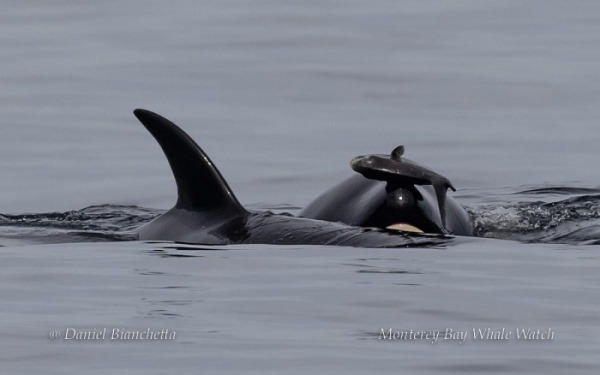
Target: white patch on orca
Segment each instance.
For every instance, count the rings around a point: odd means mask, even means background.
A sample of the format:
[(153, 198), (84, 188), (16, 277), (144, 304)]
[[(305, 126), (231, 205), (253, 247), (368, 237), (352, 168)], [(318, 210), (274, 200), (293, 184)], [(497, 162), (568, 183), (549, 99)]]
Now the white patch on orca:
[(398, 223), (387, 226), (386, 229), (391, 230), (401, 231), (419, 233), (424, 233), (424, 231), (417, 227), (410, 224), (404, 223)]

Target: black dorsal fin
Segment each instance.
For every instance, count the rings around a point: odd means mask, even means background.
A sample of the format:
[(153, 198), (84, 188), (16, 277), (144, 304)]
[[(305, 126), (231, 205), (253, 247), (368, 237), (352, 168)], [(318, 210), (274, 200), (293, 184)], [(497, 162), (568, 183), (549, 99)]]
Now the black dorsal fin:
[(224, 210), (246, 212), (237, 199), (220, 173), (209, 158), (190, 136), (169, 120), (153, 112), (142, 109), (135, 109), (134, 114), (145, 127), (154, 137), (165, 153), (175, 178), (178, 190), (178, 198), (176, 207), (195, 211)]

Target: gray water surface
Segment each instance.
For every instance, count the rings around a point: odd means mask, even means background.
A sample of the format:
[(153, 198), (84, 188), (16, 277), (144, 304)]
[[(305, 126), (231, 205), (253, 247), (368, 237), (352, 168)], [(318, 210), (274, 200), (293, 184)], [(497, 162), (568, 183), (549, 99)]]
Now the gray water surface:
[[(584, 250), (571, 247), (519, 246), (491, 240), (478, 240), (447, 249), (371, 249), (326, 247), (282, 248), (262, 246), (204, 247), (197, 249), (164, 243), (68, 244), (9, 248), (2, 251), (4, 270), (1, 275), (4, 325), (2, 332), (7, 341), (0, 356), (5, 370), (15, 373), (24, 368), (47, 373), (65, 373), (76, 369), (94, 373), (107, 370), (128, 373), (164, 372), (201, 373), (390, 373), (422, 371), (428, 373), (568, 372), (591, 373), (597, 370), (599, 326), (597, 290), (599, 260), (596, 249)], [(150, 329), (177, 332), (174, 340), (127, 340), (110, 338), (113, 328), (132, 331)], [(437, 341), (422, 339), (379, 339), (382, 330), (444, 332)], [(68, 329), (91, 330), (109, 329), (105, 339), (83, 340), (65, 339)], [(553, 340), (517, 340), (516, 329), (553, 331)], [(513, 331), (509, 340), (476, 339), (472, 329)], [(444, 339), (446, 330), (467, 332), (466, 340)], [(57, 329), (61, 335), (50, 341), (48, 333)]]
[[(142, 1), (128, 0), (79, 3), (66, 1), (5, 2), (0, 18), (0, 220), (2, 365), (11, 373), (246, 373), (397, 373), (405, 371), (432, 373), (597, 373), (600, 366), (597, 274), (600, 206), (599, 131), (600, 105), (600, 6), (597, 2), (529, 1)], [(457, 239), (444, 248), (379, 250), (358, 248), (284, 247), (257, 246), (192, 249), (166, 243), (122, 242), (134, 227), (170, 207), (176, 199), (173, 179), (161, 150), (131, 114), (137, 106), (157, 111), (183, 127), (207, 151), (245, 207), (295, 212), (351, 172), (347, 162), (356, 155), (387, 152), (404, 143), (407, 156), (448, 177), (459, 190), (453, 195), (470, 210), (482, 236), (508, 239)], [(554, 332), (554, 340), (467, 340), (463, 342), (377, 339), (381, 328), (430, 332), (452, 330), (532, 328)], [(49, 332), (69, 329), (168, 329), (177, 332), (175, 340), (50, 340)]]

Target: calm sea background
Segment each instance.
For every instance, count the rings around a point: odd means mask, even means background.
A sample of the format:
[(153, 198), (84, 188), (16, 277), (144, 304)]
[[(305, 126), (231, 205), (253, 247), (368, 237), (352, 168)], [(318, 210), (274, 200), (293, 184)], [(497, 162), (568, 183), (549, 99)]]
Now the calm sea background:
[[(442, 373), (597, 373), (600, 369), (600, 247), (600, 129), (600, 3), (553, 1), (116, 1), (86, 2), (36, 0), (4, 3), (0, 18), (0, 258), (0, 363), (9, 373), (232, 373)], [(296, 212), (321, 193), (352, 173), (347, 161), (359, 154), (386, 153), (404, 143), (407, 156), (450, 178), (459, 191), (453, 195), (473, 214), (481, 236), (498, 238), (457, 239), (444, 247), (415, 249), (249, 246), (204, 247), (117, 241), (120, 228), (130, 229), (174, 204), (176, 186), (159, 146), (131, 114), (138, 107), (154, 110), (179, 124), (205, 149), (246, 207)], [(176, 331), (175, 340), (64, 340), (66, 328)], [(397, 331), (469, 331), (466, 342), (377, 339), (381, 329)], [(554, 331), (554, 340), (516, 340), (517, 327)], [(474, 340), (472, 329), (512, 330), (511, 340)], [(51, 341), (48, 333), (58, 330), (64, 336)]]

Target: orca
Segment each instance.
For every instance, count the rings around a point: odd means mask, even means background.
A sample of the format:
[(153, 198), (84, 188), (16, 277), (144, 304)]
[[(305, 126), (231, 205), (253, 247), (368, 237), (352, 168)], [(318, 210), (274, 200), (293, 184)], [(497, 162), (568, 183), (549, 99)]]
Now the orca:
[(445, 177), (418, 163), (403, 157), (405, 149), (401, 144), (388, 155), (375, 154), (355, 157), (350, 162), (352, 169), (359, 173), (347, 179), (323, 194), (301, 211), (299, 216), (343, 223), (356, 226), (386, 228), (392, 230), (450, 234), (466, 236), (474, 236), (474, 230), (470, 216), (454, 199), (446, 194), (448, 189), (456, 190), (450, 181)]
[(359, 174), (355, 174), (327, 191), (303, 209), (298, 216), (303, 217), (342, 223), (354, 226), (386, 228), (392, 230), (398, 230), (431, 233), (444, 233), (453, 235), (470, 236), (474, 235), (472, 220), (468, 214), (457, 201), (450, 196), (446, 197), (443, 213), (445, 219), (443, 224), (435, 192), (432, 186), (409, 185), (396, 187), (384, 181), (369, 179)]
[(440, 245), (448, 242), (449, 236), (420, 234), (354, 226), (346, 224), (308, 218), (297, 217), (289, 214), (276, 214), (269, 211), (255, 212), (246, 210), (240, 203), (215, 165), (193, 139), (180, 128), (169, 120), (153, 112), (142, 109), (135, 109), (134, 114), (160, 145), (169, 163), (175, 179), (178, 194), (176, 203), (173, 208), (138, 229), (137, 234), (139, 240), (161, 240), (185, 243), (215, 245), (243, 244), (306, 245), (327, 245), (365, 247), (407, 247)]

